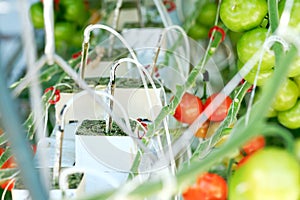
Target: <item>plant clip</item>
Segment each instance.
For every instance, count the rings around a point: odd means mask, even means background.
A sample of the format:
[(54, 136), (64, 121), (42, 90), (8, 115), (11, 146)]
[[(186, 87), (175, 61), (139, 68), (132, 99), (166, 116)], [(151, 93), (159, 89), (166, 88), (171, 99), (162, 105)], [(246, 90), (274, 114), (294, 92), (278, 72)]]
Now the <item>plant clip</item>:
[(220, 28), (222, 27), (217, 26), (213, 26), (209, 31), (208, 33), (208, 37), (211, 38), (213, 39), (211, 40), (214, 40), (214, 36), (213, 38), (212, 35), (214, 32), (215, 31), (219, 32), (222, 36), (221, 41), (219, 42), (223, 42), (225, 39), (226, 34), (224, 30), (225, 29)]
[[(254, 86), (252, 84), (251, 87), (247, 90), (247, 94), (248, 93), (252, 92)], [(241, 80), (239, 85), (243, 84), (245, 81), (245, 79), (243, 79)]]
[(56, 89), (52, 86), (50, 87), (45, 89), (44, 93), (46, 93), (50, 91), (53, 91), (54, 89), (54, 99), (50, 99), (48, 102), (53, 105), (57, 103), (60, 99), (60, 90)]
[(73, 54), (72, 55), (72, 59), (76, 59), (80, 57), (81, 55), (81, 51), (80, 51), (78, 52), (77, 52)]
[(176, 5), (174, 1), (168, 0), (164, 0), (163, 3), (166, 7), (168, 12), (171, 12), (175, 10), (176, 9)]
[[(148, 124), (152, 123), (151, 122), (150, 120), (146, 119), (138, 118), (137, 121), (141, 123), (140, 124), (147, 130)], [(142, 135), (141, 136), (139, 130), (137, 134), (138, 135), (138, 139), (141, 139), (145, 136), (146, 132), (144, 130)]]

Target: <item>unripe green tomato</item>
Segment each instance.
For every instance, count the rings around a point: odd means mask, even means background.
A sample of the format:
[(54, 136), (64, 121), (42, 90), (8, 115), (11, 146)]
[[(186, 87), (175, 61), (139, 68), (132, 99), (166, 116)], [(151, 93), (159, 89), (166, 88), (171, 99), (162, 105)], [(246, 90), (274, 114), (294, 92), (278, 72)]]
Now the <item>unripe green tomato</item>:
[(78, 32), (75, 32), (72, 36), (71, 44), (75, 47), (80, 48), (82, 46), (83, 40), (83, 33), (80, 31), (76, 31)]
[(54, 33), (55, 39), (57, 42), (62, 41), (71, 41), (72, 38), (75, 31), (75, 27), (74, 24), (67, 22), (56, 22), (54, 26)]
[(220, 17), (224, 24), (231, 30), (235, 32), (241, 32), (249, 30), (256, 27), (260, 25), (266, 15), (268, 11), (268, 7), (267, 2), (266, 0), (246, 0), (248, 1), (242, 0), (224, 0), (221, 2), (220, 13)]
[(297, 56), (293, 61), (290, 67), (290, 69), (288, 73), (288, 76), (291, 77), (299, 76), (300, 74), (300, 56)]
[(44, 28), (44, 24), (43, 7), (43, 3), (41, 2), (36, 2), (31, 5), (30, 9), (29, 13), (30, 12), (31, 21), (34, 27), (35, 28), (39, 29), (40, 28)]
[(188, 36), (196, 40), (205, 39), (203, 38), (208, 38), (208, 34), (209, 30), (208, 28), (202, 25), (195, 24), (189, 29), (188, 34)]
[[(271, 106), (269, 106), (266, 116), (266, 117), (270, 118), (278, 116), (277, 115), (277, 111)], [(262, 94), (263, 93), (261, 88), (258, 87), (255, 91), (254, 102), (255, 104), (258, 100), (259, 101), (260, 98)]]
[[(268, 79), (273, 75), (274, 71), (273, 69), (265, 70), (260, 70), (259, 74), (258, 72), (258, 76), (257, 75), (257, 65), (255, 65), (253, 70), (249, 70), (251, 71), (243, 78), (247, 81), (252, 84), (254, 84), (255, 81), (256, 75), (257, 77), (257, 81), (256, 84), (257, 86), (261, 86), (265, 84)], [(243, 66), (244, 64), (240, 61), (238, 61), (238, 69), (240, 70)]]
[(300, 162), (300, 138), (297, 138), (295, 141), (295, 145), (294, 143), (295, 147), (295, 154), (299, 162)]
[(214, 24), (217, 13), (217, 4), (214, 2), (208, 2), (202, 7), (200, 12), (196, 19), (196, 22), (201, 25), (204, 25), (208, 27), (212, 27)]
[(297, 85), (298, 86), (299, 96), (300, 98), (300, 76), (296, 76), (292, 78)]
[(244, 32), (238, 32), (228, 31), (228, 35), (230, 39), (232, 44), (235, 46), (241, 37), (242, 37), (243, 33)]
[(297, 101), (298, 95), (298, 87), (295, 82), (289, 79), (286, 79), (281, 85), (279, 90), (276, 95), (272, 103), (272, 106), (275, 110), (280, 111), (284, 111), (289, 109), (293, 107)]
[(277, 112), (271, 105), (268, 110), (267, 115), (266, 117), (270, 118), (275, 117), (277, 116)]
[(231, 200), (298, 200), (300, 193), (300, 165), (294, 156), (283, 149), (268, 147), (258, 151), (251, 155), (245, 163), (236, 170), (229, 180), (229, 194), (228, 199)]
[(83, 25), (88, 19), (88, 13), (85, 9), (83, 2), (83, 0), (76, 0), (71, 3), (65, 4), (65, 11), (64, 16), (66, 20), (76, 23), (80, 25)]
[(285, 111), (279, 112), (278, 113), (277, 118), (278, 116), (278, 121), (284, 126), (290, 129), (295, 129), (300, 128), (300, 100), (298, 100), (294, 106), (290, 109)]
[[(244, 34), (240, 39), (237, 44), (237, 52), (238, 56), (242, 63), (246, 63), (255, 53), (263, 48), (263, 45), (267, 36), (267, 29), (263, 28), (258, 28), (254, 29), (244, 33)], [(275, 57), (273, 52), (271, 52), (265, 51), (262, 57), (261, 66), (260, 65), (260, 70), (265, 71), (270, 69), (274, 67), (275, 63)]]

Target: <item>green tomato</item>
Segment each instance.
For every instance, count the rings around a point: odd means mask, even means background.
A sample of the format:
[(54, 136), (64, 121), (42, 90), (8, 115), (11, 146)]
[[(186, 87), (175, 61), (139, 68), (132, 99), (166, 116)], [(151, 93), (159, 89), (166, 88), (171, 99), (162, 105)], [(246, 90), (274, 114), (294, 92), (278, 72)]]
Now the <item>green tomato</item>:
[[(277, 111), (271, 106), (269, 106), (266, 116), (266, 117), (270, 118), (278, 116), (277, 115)], [(255, 92), (254, 101), (255, 104), (261, 97), (262, 95), (262, 89), (259, 87), (258, 87)]]
[(220, 17), (223, 22), (228, 28), (229, 29), (236, 32), (242, 32), (257, 27), (262, 22), (268, 11), (268, 6), (266, 0), (246, 0), (248, 1), (240, 0), (224, 0), (221, 2), (220, 13)]
[(300, 98), (300, 76), (296, 76), (294, 77), (293, 78), (294, 82), (297, 84), (299, 93), (298, 94)]
[(79, 48), (82, 46), (83, 40), (83, 33), (80, 31), (76, 31), (78, 32), (75, 32), (72, 36), (71, 42), (74, 47)]
[[(268, 79), (273, 75), (274, 71), (273, 69), (265, 70), (260, 70), (259, 74), (258, 72), (258, 77), (257, 74), (257, 64), (252, 71), (251, 69), (250, 72), (243, 78), (247, 81), (253, 85), (256, 77), (257, 76), (257, 81), (257, 86), (261, 86), (265, 84)], [(240, 61), (238, 59), (238, 69), (240, 70), (243, 66), (244, 64)]]
[(196, 22), (200, 25), (204, 25), (208, 27), (212, 27), (214, 24), (217, 13), (217, 4), (214, 2), (207, 2), (202, 8), (199, 14), (196, 19)]
[(71, 41), (72, 39), (73, 34), (75, 33), (75, 28), (74, 24), (67, 22), (56, 22), (54, 26), (54, 32), (55, 40), (59, 43), (61, 41)]
[(64, 16), (66, 20), (76, 23), (80, 25), (83, 25), (88, 19), (88, 13), (85, 9), (84, 4), (82, 0), (77, 0), (70, 3), (65, 3), (65, 11)]
[(233, 44), (235, 47), (237, 43), (240, 39), (244, 33), (242, 32), (238, 32), (228, 31), (228, 35), (232, 44)]
[[(259, 50), (263, 48), (263, 45), (265, 40), (267, 36), (267, 29), (263, 28), (257, 28), (252, 30), (245, 33), (244, 34), (240, 39), (237, 44), (237, 52), (238, 56), (241, 61), (241, 62), (245, 63)], [(275, 63), (275, 57), (273, 53), (265, 51), (263, 56), (262, 58), (260, 70), (265, 71), (270, 69), (274, 67)]]
[(300, 128), (300, 100), (298, 100), (294, 106), (290, 109), (285, 111), (279, 112), (278, 113), (278, 121), (284, 126), (290, 129), (295, 129)]
[(34, 27), (35, 28), (39, 29), (40, 28), (44, 28), (44, 24), (43, 9), (43, 3), (41, 2), (35, 2), (37, 3), (33, 3), (30, 8), (30, 13), (31, 21)]
[(291, 77), (299, 76), (300, 74), (300, 56), (297, 56), (293, 61), (290, 67), (290, 69), (288, 73), (288, 76)]
[(282, 84), (273, 101), (272, 106), (275, 110), (280, 111), (284, 111), (289, 109), (293, 107), (297, 101), (298, 95), (298, 88), (295, 82), (289, 79), (286, 79)]
[(277, 116), (277, 112), (273, 107), (269, 107), (266, 117), (270, 118), (275, 117)]
[(228, 199), (233, 200), (294, 200), (298, 200), (300, 193), (300, 166), (295, 157), (283, 149), (268, 147), (258, 151), (251, 155), (247, 161), (242, 166), (237, 169), (229, 181), (229, 194)]
[(299, 162), (300, 162), (300, 138), (297, 138), (295, 141), (295, 154)]
[[(290, 16), (289, 26), (296, 29), (296, 31), (300, 32), (300, 17), (299, 13), (300, 5), (300, 0), (294, 0), (293, 6), (291, 11)], [(286, 2), (285, 0), (281, 0), (278, 6), (279, 13), (280, 17), (284, 9), (285, 3)]]
[(273, 69), (265, 71), (261, 71), (258, 73), (258, 77), (256, 73), (256, 71), (251, 71), (243, 78), (247, 81), (252, 84), (254, 84), (254, 83), (256, 76), (257, 76), (257, 82), (256, 81), (257, 86), (261, 86), (265, 84), (270, 77), (272, 77), (273, 73), (274, 73)]
[(194, 39), (196, 40), (205, 39), (203, 38), (208, 38), (208, 34), (209, 30), (208, 28), (202, 25), (195, 24), (189, 29), (188, 33), (188, 37), (189, 36)]

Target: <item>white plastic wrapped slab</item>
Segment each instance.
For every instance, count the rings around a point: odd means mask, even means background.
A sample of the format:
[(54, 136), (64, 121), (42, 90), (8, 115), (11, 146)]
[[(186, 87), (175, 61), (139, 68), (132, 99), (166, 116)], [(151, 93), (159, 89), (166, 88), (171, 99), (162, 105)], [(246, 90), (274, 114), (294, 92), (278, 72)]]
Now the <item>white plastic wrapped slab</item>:
[[(128, 177), (129, 173), (137, 152), (137, 147), (135, 143), (131, 137), (127, 136), (98, 136), (80, 135), (76, 135), (75, 138), (76, 153), (76, 157), (75, 166), (81, 168), (87, 169), (87, 172), (93, 171), (95, 173), (88, 173), (86, 178), (87, 184), (87, 192), (94, 192), (102, 190), (111, 189), (114, 187), (117, 187), (126, 181)], [(110, 177), (108, 180), (103, 180), (103, 176)]]
[[(162, 89), (158, 88), (158, 89), (149, 88), (147, 91), (143, 88), (118, 88), (118, 86), (115, 90), (114, 97), (121, 105), (125, 110), (130, 118), (144, 118), (152, 120), (156, 117), (159, 112), (161, 108), (161, 101), (160, 96)], [(75, 99), (72, 105), (66, 112), (65, 116), (65, 120), (68, 124), (69, 121), (82, 121), (85, 119), (104, 119), (106, 114), (101, 106), (97, 104), (97, 103), (91, 95), (85, 94)], [(56, 113), (58, 119), (61, 111), (65, 104), (73, 98), (76, 93), (61, 93), (61, 98), (59, 102), (55, 105)], [(119, 107), (115, 106), (113, 109), (117, 116), (124, 116)], [(104, 90), (103, 86), (100, 87), (95, 90)]]

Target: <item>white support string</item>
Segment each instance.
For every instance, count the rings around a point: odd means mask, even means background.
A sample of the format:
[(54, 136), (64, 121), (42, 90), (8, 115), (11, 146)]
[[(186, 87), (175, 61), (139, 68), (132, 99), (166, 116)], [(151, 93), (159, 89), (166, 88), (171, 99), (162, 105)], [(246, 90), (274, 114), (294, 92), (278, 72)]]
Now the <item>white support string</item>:
[(12, 92), (15, 97), (17, 97), (31, 82), (35, 77), (39, 70), (46, 64), (47, 60), (46, 55), (45, 57), (44, 55), (40, 57), (39, 60), (34, 63), (31, 71), (28, 71), (24, 77), (14, 89)]
[[(117, 28), (120, 16), (120, 10), (123, 3), (123, 0), (118, 0), (116, 6), (115, 11), (114, 9), (114, 14), (112, 24), (112, 28), (116, 30), (117, 30)], [(112, 33), (109, 37), (109, 46), (108, 55), (111, 56), (112, 54), (114, 43), (114, 38)]]
[[(189, 61), (186, 63), (190, 63), (190, 46), (188, 37), (186, 33), (183, 28), (177, 25), (174, 25), (164, 28), (159, 39), (157, 52), (156, 53), (154, 62), (152, 67), (154, 67), (156, 64), (156, 60), (160, 51), (160, 49), (164, 40), (166, 34), (171, 30), (176, 30), (180, 32), (183, 37), (185, 46), (186, 48), (186, 53), (185, 58)], [(175, 57), (176, 61), (177, 61), (179, 70), (182, 75), (186, 78), (187, 78), (189, 71), (189, 66), (185, 69), (183, 69), (181, 64), (177, 57)]]
[(161, 0), (154, 0), (155, 5), (158, 11), (163, 23), (164, 27), (168, 27), (172, 25), (173, 25), (172, 21), (166, 9), (166, 8)]
[(171, 199), (172, 196), (176, 190), (177, 186), (177, 180), (173, 174), (169, 173), (164, 173), (163, 175), (162, 173), (160, 177), (162, 181), (162, 190), (156, 195), (162, 199)]
[(128, 43), (123, 37), (121, 34), (120, 34), (115, 30), (108, 26), (101, 24), (94, 24), (87, 26), (84, 31), (84, 43), (89, 43), (90, 39), (90, 34), (93, 30), (98, 29), (102, 29), (107, 31), (111, 33), (117, 37), (129, 51), (133, 59), (138, 61), (137, 57), (134, 52), (130, 45)]
[(294, 2), (294, 0), (286, 0), (283, 12), (282, 13), (279, 23), (278, 29), (277, 30), (279, 31), (279, 35), (285, 34), (287, 31), (288, 25), (290, 21), (290, 18), (292, 9)]
[(82, 56), (80, 69), (79, 73), (82, 79), (84, 78), (85, 66), (86, 68), (87, 62), (87, 57), (90, 39), (90, 35), (92, 31), (98, 29), (102, 29), (107, 31), (111, 33), (111, 35), (115, 35), (123, 44), (128, 50), (133, 59), (137, 61), (138, 63), (138, 61), (137, 57), (132, 48), (124, 38), (124, 37), (111, 27), (101, 24), (92, 24), (88, 26), (87, 26), (84, 31), (84, 38), (82, 46)]
[(54, 17), (53, 4), (53, 0), (44, 0), (43, 2), (43, 6), (44, 14), (43, 12), (44, 17), (45, 35), (45, 45), (44, 54), (46, 55), (47, 59), (47, 63), (50, 65), (54, 64), (54, 59), (53, 57), (55, 52), (54, 33)]
[[(26, 61), (28, 72), (31, 76), (30, 87), (29, 89), (31, 110), (32, 110), (36, 129), (36, 134), (35, 134), (37, 141), (38, 141), (45, 137), (44, 132), (43, 113), (43, 109), (41, 101), (41, 87), (39, 83), (38, 74), (35, 68), (37, 57), (37, 53), (35, 44), (34, 33), (33, 28), (30, 22), (29, 16), (27, 12), (24, 12), (29, 10), (28, 6), (27, 1), (23, 0), (19, 3), (20, 13), (20, 18), (22, 26), (23, 34), (21, 34), (22, 38), (22, 43), (23, 41), (25, 51)], [(43, 183), (46, 188), (49, 188), (48, 181), (47, 182), (48, 173), (47, 169), (41, 169), (41, 178)], [(46, 156), (41, 156), (40, 161), (42, 163), (46, 163)]]
[[(152, 105), (151, 97), (150, 97), (148, 85), (145, 79), (145, 75), (146, 76), (150, 83), (152, 88), (156, 91), (158, 91), (156, 86), (148, 71), (143, 67), (141, 63), (136, 60), (129, 58), (121, 58), (116, 62), (115, 66), (119, 65), (122, 63), (127, 62), (135, 64), (137, 67), (141, 78), (143, 83), (144, 89), (146, 90), (147, 100), (149, 107), (153, 106)], [(155, 96), (158, 102), (161, 102), (160, 97), (161, 96), (157, 93), (154, 94), (156, 94)], [(150, 116), (153, 118), (156, 116)], [(161, 104), (160, 106), (162, 106)]]

